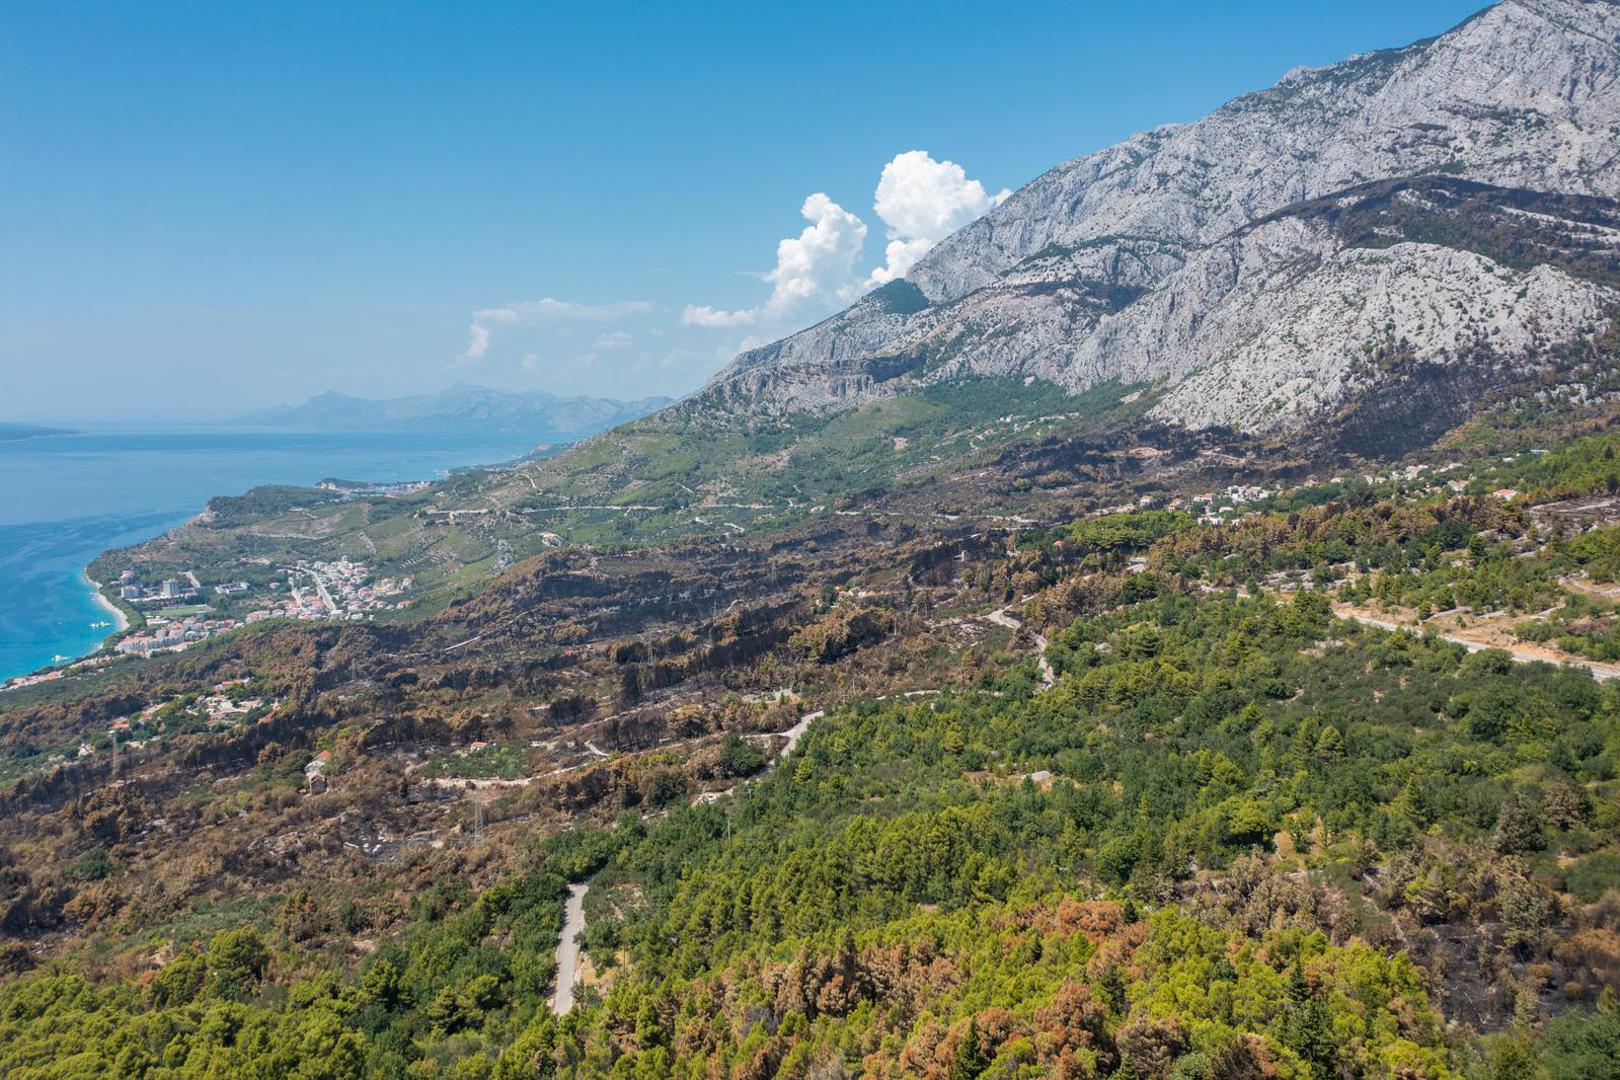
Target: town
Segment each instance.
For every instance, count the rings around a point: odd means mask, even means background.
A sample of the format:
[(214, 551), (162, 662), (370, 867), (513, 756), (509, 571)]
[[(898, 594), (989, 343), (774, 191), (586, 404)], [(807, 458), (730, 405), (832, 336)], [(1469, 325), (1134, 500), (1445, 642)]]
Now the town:
[[(332, 619), (360, 620), (378, 611), (409, 608), (409, 599), (389, 600), (411, 589), (412, 580), (409, 576), (397, 579), (388, 576), (368, 585), (369, 568), (363, 564), (352, 562), (345, 557), (334, 562), (302, 561), (283, 569), (287, 576), (286, 595), (246, 613), (244, 621), (249, 623), (277, 617), (305, 620)], [(279, 590), (280, 582), (271, 584), (272, 590)]]
[(307, 621), (330, 619), (360, 621), (379, 611), (410, 607), (410, 599), (395, 599), (410, 588), (412, 579), (387, 577), (368, 584), (369, 567), (343, 558), (334, 562), (312, 561), (281, 568), (287, 581), (271, 581), (265, 590), (270, 596), (256, 596), (252, 586), (244, 580), (213, 585), (215, 602), (249, 610), (238, 614), (216, 612), (210, 604), (201, 601), (203, 587), (192, 570), (164, 580), (154, 589), (142, 584), (133, 570), (125, 570), (119, 580), (119, 598), (144, 613), (146, 629), (124, 637), (115, 648), (127, 656), (179, 650), (237, 627), (273, 618), (288, 618)]

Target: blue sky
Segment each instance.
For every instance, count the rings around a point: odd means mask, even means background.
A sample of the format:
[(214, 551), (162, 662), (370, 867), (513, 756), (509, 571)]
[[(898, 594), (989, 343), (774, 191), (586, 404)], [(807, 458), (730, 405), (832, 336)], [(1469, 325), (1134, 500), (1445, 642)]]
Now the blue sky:
[[(378, 397), (437, 390), (454, 381), (628, 397), (693, 390), (740, 345), (814, 321), (848, 293), (778, 271), (778, 243), (820, 220), (820, 232), (788, 256), (849, 262), (846, 286), (888, 266), (889, 218), (903, 222), (910, 250), (1053, 165), (1160, 123), (1188, 120), (1289, 70), (1442, 32), (1479, 7), (1478, 1), (927, 4), (95, 4), (11, 0), (0, 8), (0, 419), (61, 421), (214, 417), (332, 389)], [(917, 207), (873, 208), (884, 166), (912, 150), (892, 171), (896, 191), (926, 189), (947, 200), (951, 213), (911, 225)]]

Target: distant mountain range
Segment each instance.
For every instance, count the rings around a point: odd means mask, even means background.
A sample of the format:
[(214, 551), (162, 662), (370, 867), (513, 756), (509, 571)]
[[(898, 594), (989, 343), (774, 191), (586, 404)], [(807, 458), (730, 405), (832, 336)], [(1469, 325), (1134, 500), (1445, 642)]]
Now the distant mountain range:
[(665, 396), (629, 401), (581, 396), (561, 397), (544, 391), (506, 392), (475, 385), (459, 384), (439, 393), (388, 399), (368, 399), (332, 392), (321, 394), (298, 405), (277, 406), (235, 418), (230, 424), (255, 428), (357, 432), (492, 433), (529, 435), (539, 442), (573, 442), (658, 410), (672, 401)]
[(69, 434), (68, 429), (57, 428), (26, 424), (0, 422), (0, 441), (13, 441), (53, 435)]

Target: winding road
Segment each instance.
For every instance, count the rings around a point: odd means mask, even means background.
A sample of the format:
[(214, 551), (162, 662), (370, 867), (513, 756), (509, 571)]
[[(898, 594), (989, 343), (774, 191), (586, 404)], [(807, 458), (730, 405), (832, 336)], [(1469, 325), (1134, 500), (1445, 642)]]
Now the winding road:
[[(589, 888), (588, 884), (570, 884), (565, 916), (556, 951), (556, 987), (551, 1002), (553, 1014), (564, 1015), (573, 1008), (574, 992), (578, 982), (581, 956), (577, 939), (585, 927), (583, 900)], [(811, 724), (825, 715), (825, 710), (816, 710), (802, 716), (792, 727), (772, 734), (786, 739), (782, 748), (767, 765), (767, 771), (793, 752)], [(600, 753), (590, 743), (586, 744), (593, 752)]]
[[(589, 886), (585, 884), (571, 884), (562, 928), (556, 952), (557, 982), (550, 1006), (554, 1014), (565, 1015), (573, 1006), (580, 965), (578, 938), (585, 925), (583, 901)], [(825, 710), (819, 709), (802, 715), (793, 726), (765, 737), (782, 737), (786, 742), (765, 768), (767, 772), (793, 753), (811, 724), (825, 716)], [(1055, 673), (1044, 655), (1048, 640), (1038, 633), (1034, 638), (1038, 662), (1044, 686), (1049, 687), (1055, 683)], [(1022, 626), (1018, 619), (1008, 615), (1005, 607), (985, 616), (990, 621), (1014, 630)], [(879, 700), (890, 698), (908, 698), (938, 694), (940, 690), (915, 690), (882, 696)], [(733, 789), (713, 793), (709, 801), (735, 793)], [(586, 743), (591, 752), (600, 753), (595, 747)]]
[[(1036, 633), (1033, 637), (1038, 665), (1043, 684), (1047, 689), (1054, 685), (1056, 680), (1055, 672), (1045, 654), (1048, 644), (1047, 638), (1042, 634)], [(1009, 604), (984, 616), (986, 620), (1017, 632), (1023, 625), (1022, 621), (1008, 613)]]
[[(580, 968), (580, 952), (577, 940), (585, 925), (583, 903), (589, 885), (571, 884), (563, 927), (557, 949), (557, 986), (551, 1005), (553, 1012), (561, 1016), (572, 1008)], [(1560, 660), (1528, 647), (1487, 645), (1455, 634), (1443, 633), (1441, 637), (1472, 652), (1501, 647), (1521, 663), (1542, 662), (1561, 663), (1588, 668), (1599, 681), (1620, 679), (1620, 667), (1573, 658)], [(783, 737), (786, 743), (767, 765), (767, 771), (792, 754), (811, 724), (825, 716), (825, 709), (804, 714), (792, 727), (765, 737)], [(1422, 632), (1417, 628), (1334, 606), (1337, 617), (1389, 632)], [(1045, 687), (1054, 686), (1056, 679), (1055, 673), (1045, 654), (1048, 642), (1044, 635), (1035, 634), (1033, 638), (1041, 677)], [(1016, 632), (1024, 624), (1009, 612), (1010, 604), (981, 617), (988, 621)], [(904, 698), (940, 693), (936, 690), (918, 690), (882, 696)], [(734, 788), (713, 794), (717, 797), (733, 794)], [(594, 753), (601, 752), (587, 744)]]

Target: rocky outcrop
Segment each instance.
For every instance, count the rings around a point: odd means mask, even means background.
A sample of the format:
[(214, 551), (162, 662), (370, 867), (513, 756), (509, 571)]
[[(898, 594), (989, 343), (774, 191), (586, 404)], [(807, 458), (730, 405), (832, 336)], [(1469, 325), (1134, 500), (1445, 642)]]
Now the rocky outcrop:
[(1605, 328), (1620, 278), (1613, 270), (1620, 182), (1620, 6), (1607, 0), (1505, 0), (1438, 38), (1287, 75), (1274, 88), (1236, 99), (1197, 123), (1157, 129), (1050, 171), (935, 248), (910, 273), (815, 327), (739, 357), (707, 388), (705, 403), (773, 412), (840, 407), (935, 380), (970, 374), (1042, 378), (1076, 391), (1110, 379), (1156, 387), (1156, 418), (1195, 427), (1222, 426), (1267, 433), (1298, 429), (1418, 366), (1483, 365), (1511, 376)]

